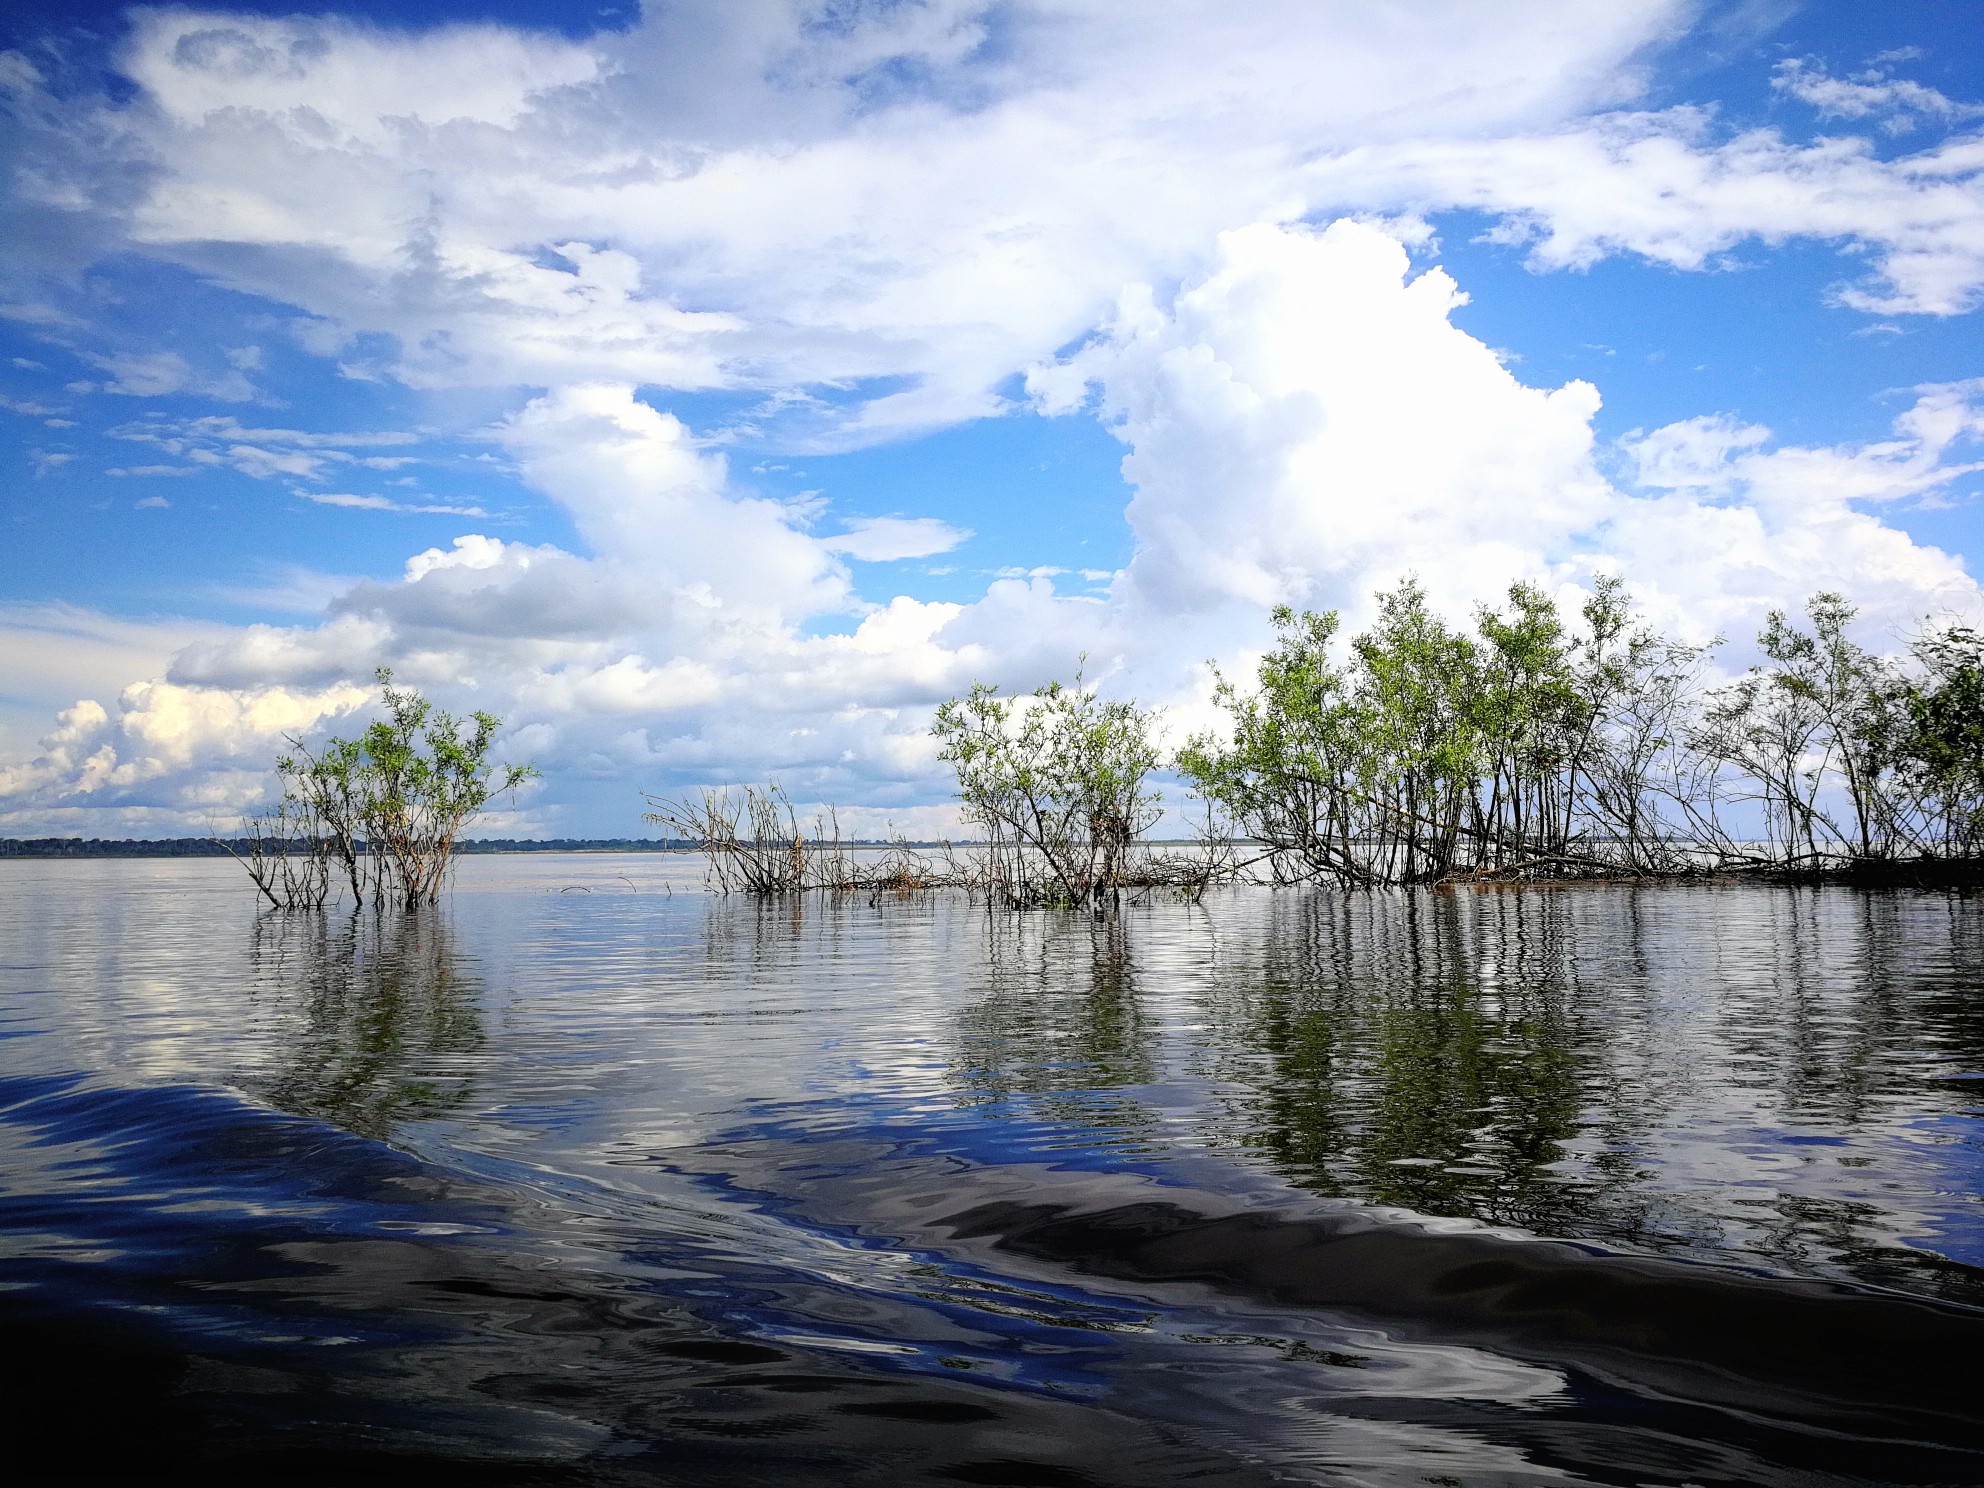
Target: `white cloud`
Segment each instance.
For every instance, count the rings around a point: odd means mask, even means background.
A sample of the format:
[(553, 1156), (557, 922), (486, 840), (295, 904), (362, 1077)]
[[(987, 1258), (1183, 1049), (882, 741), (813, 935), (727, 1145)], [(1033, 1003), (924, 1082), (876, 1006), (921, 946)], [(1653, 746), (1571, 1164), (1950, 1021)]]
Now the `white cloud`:
[(0, 397), (0, 407), (26, 416), (41, 417), (62, 412), (60, 408), (33, 400), (4, 397)]
[(163, 675), (177, 652), (195, 641), (218, 639), (226, 630), (220, 625), (171, 619), (147, 621), (113, 617), (71, 605), (40, 603), (0, 603), (0, 657), (4, 657), (5, 690), (0, 695), (0, 748), (6, 756), (21, 756), (47, 728), (48, 720), (82, 693), (113, 698), (134, 680)]
[[(1490, 597), (1519, 574), (1564, 587), (1615, 565), (1669, 623), (1739, 633), (1766, 607), (1830, 583), (1867, 596), (1874, 625), (1977, 597), (1959, 562), (1883, 524), (1873, 509), (1946, 491), (1978, 433), (1976, 385), (1924, 388), (1882, 441), (1794, 448), (1713, 410), (1598, 450), (1594, 386), (1535, 387), (1451, 321), (1461, 290), (1439, 270), (1411, 277), (1400, 237), (1430, 254), (1442, 211), (1481, 210), (1542, 269), (1583, 268), (1616, 253), (1702, 270), (1746, 243), (1821, 239), (1859, 256), (1841, 302), (1887, 315), (1959, 313), (1984, 289), (1984, 143), (1956, 136), (1894, 159), (1851, 135), (1798, 145), (1773, 130), (1733, 134), (1705, 110), (1633, 111), (1639, 54), (1687, 22), (1681, 1), (1416, 4), (934, 0), (872, 8), (783, 0), (714, 6), (656, 1), (634, 29), (576, 42), (479, 25), (401, 33), (329, 19), (140, 10), (123, 60), (138, 96), (84, 110), (23, 74), (27, 209), (77, 226), (18, 272), (134, 250), (279, 302), (296, 343), (362, 377), (507, 390), (495, 455), (570, 515), (577, 551), (471, 533), (412, 556), (396, 579), (310, 583), (321, 621), (180, 635), (65, 716), (15, 791), (15, 822), (114, 798), (117, 811), (184, 814), (249, 791), (270, 718), (344, 718), (352, 682), (384, 663), (454, 706), (487, 706), (513, 720), (506, 746), (628, 801), (634, 781), (784, 777), (799, 790), (887, 811), (915, 808), (938, 770), (924, 732), (930, 703), (981, 676), (1027, 687), (1091, 654), (1090, 673), (1192, 719), (1205, 700), (1204, 657), (1246, 658), (1270, 602), (1363, 607), (1372, 587), (1417, 568), (1449, 608)], [(721, 449), (662, 408), (671, 389), (758, 388), (752, 423), (789, 448), (844, 447), (999, 411), (1025, 369), (1042, 409), (1096, 408), (1125, 443), (1135, 557), (1122, 572), (1079, 571), (1106, 593), (1062, 594), (1059, 564), (1002, 571), (972, 605), (863, 600), (848, 565), (946, 553), (969, 534), (927, 516), (849, 518), (740, 489)], [(137, 420), (111, 432), (178, 462), (132, 472), (242, 471), (331, 506), (410, 511), (415, 501), (332, 489), (420, 458), (416, 433), (312, 433), (217, 418)], [(1779, 90), (1845, 119), (1962, 121), (1970, 105), (1804, 63), (1777, 74)], [(206, 380), (177, 352), (99, 357), (109, 388), (248, 396), (249, 348), (226, 348), (229, 371)]]
[(108, 382), (94, 383), (85, 381), (68, 384), (70, 391), (107, 393), (135, 397), (154, 397), (188, 392), (227, 401), (247, 401), (255, 396), (255, 389), (238, 369), (216, 376), (201, 375), (179, 352), (161, 351), (157, 352), (86, 356), (88, 361), (110, 375)]
[(405, 503), (374, 494), (318, 492), (294, 487), (292, 493), (303, 500), (316, 504), (352, 509), (374, 510), (405, 514), (441, 514), (480, 518), (489, 516), (485, 509), (472, 505), (437, 503)]
[(122, 690), (115, 715), (94, 699), (83, 699), (58, 715), (56, 728), (40, 740), (40, 753), (30, 760), (0, 766), (0, 827), (29, 830), (46, 812), (88, 803), (109, 821), (134, 809), (179, 827), (232, 827), (226, 818), (263, 796), (268, 760), (289, 735), (303, 733), (366, 702), (368, 691), (346, 683), (310, 694), (272, 687), (230, 692), (147, 681)]
[(1649, 434), (1634, 433), (1621, 442), (1624, 451), (1633, 462), (1636, 482), (1640, 487), (1720, 492), (1733, 487), (1738, 477), (1732, 454), (1762, 447), (1770, 438), (1770, 430), (1760, 425), (1742, 425), (1725, 415), (1704, 415), (1661, 427)]
[[(1919, 126), (1925, 119), (1953, 123), (1984, 115), (1984, 105), (1957, 102), (1935, 89), (1910, 80), (1893, 78), (1888, 68), (1875, 66), (1849, 78), (1834, 77), (1817, 59), (1805, 58), (1782, 61), (1772, 75), (1772, 88), (1812, 105), (1822, 117), (1838, 119), (1881, 118), (1888, 133), (1905, 133)], [(1891, 54), (1885, 60), (1909, 60), (1913, 58)]]
[(968, 531), (934, 518), (879, 517), (849, 519), (843, 532), (825, 537), (820, 542), (825, 549), (860, 561), (881, 562), (933, 556), (953, 550), (973, 535)]
[[(324, 480), (333, 466), (393, 470), (418, 461), (416, 456), (364, 456), (353, 450), (416, 444), (420, 436), (407, 431), (319, 432), (242, 426), (234, 417), (217, 415), (182, 419), (153, 417), (118, 425), (107, 431), (111, 438), (153, 446), (188, 463), (178, 466), (158, 464), (110, 468), (110, 475), (190, 476), (221, 467), (262, 480)], [(381, 498), (308, 495), (299, 489), (296, 494), (331, 505), (375, 505)], [(469, 515), (484, 514), (472, 506), (423, 508), (389, 506), (380, 509), (434, 509)]]
[(1631, 253), (1681, 269), (1703, 269), (1746, 241), (1779, 244), (1798, 237), (1833, 241), (1871, 256), (1877, 273), (1835, 291), (1839, 302), (1870, 313), (1952, 315), (1970, 310), (1984, 293), (1984, 138), (1958, 137), (1912, 155), (1884, 161), (1864, 138), (1844, 136), (1796, 146), (1771, 129), (1720, 138), (1712, 113), (1692, 107), (1661, 112), (1604, 114), (1570, 130), (1489, 140), (1431, 140), (1356, 149), (1315, 164), (1315, 193), (1424, 212), (1463, 206), (1498, 216), (1498, 240), (1529, 245), (1531, 265), (1542, 269), (1585, 268), (1612, 254)]
[(1288, 602), (1357, 604), (1373, 578), (1411, 567), (1452, 576), (1463, 594), (1462, 569), (1489, 576), (1529, 567), (1545, 536), (1580, 533), (1603, 518), (1610, 492), (1592, 464), (1591, 420), (1599, 394), (1582, 382), (1552, 392), (1524, 386), (1486, 347), (1451, 324), (1448, 314), (1465, 297), (1438, 269), (1411, 279), (1401, 245), (1371, 228), (1345, 220), (1321, 234), (1261, 225), (1223, 236), (1218, 268), (1162, 311), (1148, 290), (1127, 295), (1113, 335), (1076, 356), (1071, 369), (1101, 387), (1103, 414), (1131, 450), (1123, 469), (1137, 491), (1128, 513), (1139, 544), (1126, 581), (1141, 603), (1174, 614)]
[(1984, 381), (1920, 389), (1888, 440), (1828, 448), (1773, 447), (1769, 430), (1710, 415), (1627, 440), (1635, 480), (1619, 488), (1600, 474), (1591, 426), (1599, 393), (1581, 381), (1553, 390), (1528, 387), (1448, 317), (1461, 296), (1438, 269), (1413, 277), (1400, 245), (1365, 226), (1342, 221), (1322, 233), (1262, 225), (1224, 236), (1220, 266), (1161, 310), (1147, 291), (1126, 296), (1114, 333), (1032, 379), (1053, 406), (1068, 407), (1093, 383), (1104, 414), (1130, 449), (1124, 472), (1138, 490), (1128, 513), (1139, 546), (1114, 594), (1136, 636), (1135, 616), (1197, 616), (1161, 673), (1162, 645), (1144, 640), (1140, 665), (1161, 688), (1179, 686), (1191, 660), (1257, 634), (1260, 609), (1275, 602), (1364, 612), (1372, 588), (1415, 570), (1451, 611), (1494, 597), (1516, 575), (1572, 583), (1599, 568), (1625, 572), (1661, 621), (1703, 636), (1721, 628), (1739, 637), (1765, 608), (1832, 586), (1863, 598), (1872, 624), (1897, 629), (1934, 608), (1977, 606), (1978, 589), (1959, 561), (1884, 524), (1866, 505), (1920, 498), (1981, 467), (1958, 456), (1984, 434)]
[(640, 570), (646, 582), (703, 609), (793, 617), (843, 609), (853, 600), (846, 573), (822, 544), (801, 529), (810, 512), (731, 491), (724, 456), (700, 447), (679, 420), (636, 399), (625, 384), (589, 383), (561, 389), (532, 402), (504, 424), (499, 436), (528, 482), (567, 508), (587, 545), (604, 559)]

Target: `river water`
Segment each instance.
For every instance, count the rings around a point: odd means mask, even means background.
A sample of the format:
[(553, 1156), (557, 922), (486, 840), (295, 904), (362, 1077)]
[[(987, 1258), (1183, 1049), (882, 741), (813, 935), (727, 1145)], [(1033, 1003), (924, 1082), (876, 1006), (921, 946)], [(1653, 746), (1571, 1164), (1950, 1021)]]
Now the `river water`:
[(702, 894), (694, 863), (653, 856), (470, 857), (447, 904), (419, 915), (264, 914), (226, 861), (0, 862), (0, 1411), (15, 1451), (52, 1450), (65, 1478), (191, 1468), (211, 1482), (692, 1484), (1727, 1483), (1984, 1482), (1984, 918), (1974, 897), (1735, 885), (1368, 893), (1249, 890), (1128, 905), (1118, 919), (988, 913), (955, 897), (769, 905)]

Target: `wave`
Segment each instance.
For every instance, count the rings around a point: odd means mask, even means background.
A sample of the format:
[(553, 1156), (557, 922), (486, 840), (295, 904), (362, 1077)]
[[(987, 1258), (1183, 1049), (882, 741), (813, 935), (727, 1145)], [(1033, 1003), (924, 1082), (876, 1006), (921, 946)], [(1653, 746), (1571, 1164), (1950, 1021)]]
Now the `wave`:
[(1354, 1314), (1415, 1336), (1481, 1345), (1516, 1358), (1580, 1369), (1603, 1381), (1670, 1400), (1755, 1412), (1821, 1429), (1947, 1442), (1984, 1440), (1984, 1405), (1970, 1368), (1952, 1366), (1984, 1355), (1984, 1309), (1804, 1278), (1751, 1274), (1686, 1261), (1608, 1253), (1592, 1247), (1421, 1224), (1357, 1211), (1277, 1213), (1169, 1198), (1125, 1203), (1045, 1202), (1006, 1198), (964, 1207), (929, 1223), (959, 1241), (990, 1241), (999, 1253), (1064, 1266), (1081, 1274), (1147, 1283), (1194, 1283), (1282, 1306)]

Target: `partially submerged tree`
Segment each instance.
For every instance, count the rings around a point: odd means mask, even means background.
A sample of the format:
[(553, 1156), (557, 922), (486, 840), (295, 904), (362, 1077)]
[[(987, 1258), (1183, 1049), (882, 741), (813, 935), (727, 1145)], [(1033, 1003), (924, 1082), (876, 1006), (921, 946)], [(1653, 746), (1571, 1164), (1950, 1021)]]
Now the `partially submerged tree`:
[(704, 854), (708, 865), (707, 883), (717, 892), (773, 897), (816, 890), (834, 893), (908, 893), (939, 886), (946, 875), (899, 840), (862, 854), (842, 837), (837, 809), (827, 806), (805, 827), (785, 790), (776, 781), (761, 785), (703, 789), (698, 795), (673, 798), (644, 794), (649, 806), (645, 819)]
[(1984, 636), (1969, 627), (1951, 624), (1924, 633), (1911, 648), (1922, 676), (1901, 688), (1894, 751), (1895, 768), (1906, 784), (1920, 828), (1915, 843), (1925, 853), (1948, 858), (1971, 857), (1984, 853)]
[(1681, 843), (1701, 833), (1689, 813), (1705, 798), (1703, 769), (1684, 745), (1713, 647), (1684, 644), (1634, 620), (1629, 596), (1617, 577), (1600, 575), (1581, 610), (1586, 632), (1574, 658), (1575, 684), (1588, 725), (1584, 750), (1572, 759), (1566, 841), (1574, 834), (1578, 811), (1588, 813), (1590, 835), (1617, 846), (1624, 870), (1636, 873), (1675, 872), (1692, 865)]
[(453, 863), (461, 834), (496, 796), (512, 790), (538, 774), (529, 764), (498, 767), (487, 759), (501, 720), (480, 710), (463, 720), (436, 708), (416, 690), (394, 687), (390, 669), (378, 671), (386, 714), (356, 739), (332, 738), (314, 748), (296, 736), (275, 766), (282, 789), (278, 803), (247, 824), (244, 862), (262, 895), (279, 907), (322, 906), (348, 885), (354, 904), (394, 902), (408, 909), (437, 901)]
[(1154, 738), (1155, 713), (1131, 702), (1103, 700), (1078, 677), (1071, 688), (1053, 681), (1023, 697), (1001, 695), (999, 689), (982, 683), (939, 706), (932, 731), (956, 774), (965, 817), (985, 833), (986, 889), (1017, 905), (1040, 903), (1098, 906), (1130, 882), (1133, 844), (1159, 817), (1159, 800), (1147, 781), (1161, 760)]
[(1805, 607), (1809, 630), (1773, 611), (1757, 641), (1765, 661), (1723, 687), (1708, 686), (1709, 647), (1684, 645), (1637, 622), (1621, 583), (1601, 577), (1574, 628), (1533, 585), (1513, 585), (1505, 609), (1480, 608), (1473, 637), (1452, 631), (1430, 613), (1414, 580), (1380, 596), (1375, 624), (1335, 660), (1337, 616), (1275, 612), (1278, 645), (1261, 661), (1255, 691), (1244, 693), (1222, 677), (1214, 695), (1231, 720), (1226, 733), (1195, 738), (1178, 759), (1182, 774), (1268, 848), (1277, 878), (1406, 883), (1540, 873), (1668, 873), (1744, 867), (1811, 868), (1978, 854), (1984, 840), (1984, 638), (1948, 625), (1916, 642), (1914, 677), (1850, 639), (1855, 610), (1836, 593), (1819, 593)]
[(379, 863), (378, 875), (407, 907), (435, 902), (452, 866), (459, 836), (496, 795), (512, 790), (537, 774), (530, 765), (493, 766), (487, 758), (501, 720), (479, 709), (463, 721), (435, 708), (416, 691), (392, 688), (390, 671), (379, 672), (388, 716), (373, 723), (357, 742), (362, 825), (372, 855)]
[(1273, 621), (1280, 643), (1259, 663), (1257, 691), (1245, 694), (1215, 669), (1215, 700), (1231, 717), (1231, 737), (1197, 736), (1179, 753), (1178, 768), (1200, 793), (1268, 847), (1273, 870), (1283, 877), (1329, 876), (1357, 883), (1371, 879), (1362, 845), (1371, 810), (1363, 762), (1365, 719), (1350, 670), (1334, 663), (1329, 652), (1340, 624), (1336, 612), (1296, 614), (1285, 605), (1274, 612)]

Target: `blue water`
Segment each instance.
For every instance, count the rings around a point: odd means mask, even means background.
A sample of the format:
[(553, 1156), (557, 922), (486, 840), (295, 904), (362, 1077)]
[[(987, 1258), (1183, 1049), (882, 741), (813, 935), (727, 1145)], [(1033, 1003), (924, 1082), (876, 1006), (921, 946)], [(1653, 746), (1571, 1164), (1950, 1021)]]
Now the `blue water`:
[(694, 864), (654, 856), (468, 858), (449, 903), (422, 915), (263, 915), (228, 862), (0, 862), (0, 1420), (81, 1475), (187, 1467), (219, 1480), (645, 1483), (1744, 1483), (1984, 1481), (1984, 1407), (1971, 1402), (1984, 1296), (1984, 938), (1974, 898), (1763, 886), (1586, 888), (1455, 894), (1234, 891), (1195, 906), (1157, 897), (1114, 920), (993, 914), (953, 897), (768, 906), (701, 894)]

